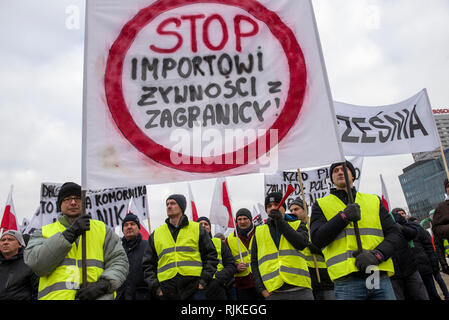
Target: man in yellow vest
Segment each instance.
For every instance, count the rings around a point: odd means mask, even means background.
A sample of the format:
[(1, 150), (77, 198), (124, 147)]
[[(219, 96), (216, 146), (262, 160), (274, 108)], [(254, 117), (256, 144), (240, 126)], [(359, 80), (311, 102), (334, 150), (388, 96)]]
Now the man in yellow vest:
[(213, 277), (217, 269), (218, 262), (216, 249), (207, 231), (196, 222), (190, 221), (184, 213), (186, 206), (186, 198), (178, 193), (167, 197), (166, 204), (167, 220), (153, 232), (148, 239), (149, 243), (144, 255), (142, 265), (145, 279), (152, 295), (161, 300), (206, 300), (204, 290)]
[(256, 231), (252, 241), (251, 254), (251, 265), (254, 281), (258, 290), (265, 299), (272, 300), (314, 300), (313, 294), (311, 288), (311, 280), (305, 255), (302, 251), (307, 248), (309, 241), (307, 226), (301, 220), (287, 221), (288, 217), (285, 214), (286, 207), (284, 203), (278, 211), (277, 207), (282, 200), (282, 193), (275, 192), (267, 195), (265, 199), (265, 208), (269, 218), (266, 224), (256, 227)]
[(262, 300), (263, 298), (257, 291), (254, 282), (250, 264), (251, 262), (251, 246), (253, 237), (255, 233), (255, 227), (252, 221), (252, 216), (250, 211), (246, 208), (240, 208), (236, 213), (236, 220), (235, 218), (236, 227), (235, 231), (229, 234), (226, 240), (226, 243), (229, 247), (234, 258), (234, 262), (236, 266), (236, 271), (234, 275), (235, 285), (235, 293), (237, 300)]
[[(335, 300), (333, 283), (329, 276), (323, 254), (320, 249), (310, 242), (307, 248), (303, 252), (306, 256), (309, 271), (311, 278), (313, 294), (315, 300)], [(302, 199), (298, 197), (291, 202), (289, 204), (290, 215), (295, 217), (304, 223), (309, 227), (309, 218), (305, 211)]]
[[(91, 219), (89, 215), (81, 215), (81, 188), (77, 183), (67, 182), (62, 185), (59, 191), (57, 201), (57, 210), (62, 212), (57, 221), (51, 224), (44, 226), (33, 233), (24, 252), (25, 263), (40, 277), (39, 284), (38, 298), (42, 300), (75, 300), (114, 299), (114, 291), (118, 289), (125, 280), (128, 273), (128, 260), (119, 238), (113, 230), (100, 221)], [(87, 283), (80, 289), (82, 278), (82, 239), (86, 235), (86, 245)]]
[(230, 250), (226, 243), (219, 238), (216, 237), (212, 238), (210, 220), (206, 217), (198, 217), (197, 221), (208, 233), (212, 240), (217, 251), (217, 255), (219, 262), (217, 266), (217, 271), (214, 276), (205, 289), (206, 298), (210, 300), (226, 300), (231, 296), (230, 290), (231, 288), (227, 285), (233, 284), (233, 280), (236, 267), (234, 263), (234, 259)]
[[(350, 162), (346, 161), (347, 171), (349, 178), (349, 189), (352, 193), (355, 203), (349, 204), (343, 168), (343, 163), (335, 163), (330, 166), (329, 174), (336, 188), (331, 188), (329, 195), (317, 200), (312, 207), (311, 220), (311, 239), (314, 244), (322, 249), (330, 277), (334, 282), (334, 292), (337, 300), (395, 300), (395, 295), (389, 277), (395, 273), (391, 256), (395, 249), (395, 243), (400, 241), (399, 229), (377, 195), (358, 193), (353, 186), (353, 182), (356, 176), (356, 170)], [(353, 222), (357, 221), (359, 229), (363, 251), (359, 253)]]

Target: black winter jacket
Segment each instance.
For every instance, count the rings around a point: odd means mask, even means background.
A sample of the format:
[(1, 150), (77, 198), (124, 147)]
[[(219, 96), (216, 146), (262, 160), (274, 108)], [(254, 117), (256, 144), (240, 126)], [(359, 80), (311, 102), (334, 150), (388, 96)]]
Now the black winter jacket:
[[(158, 255), (155, 248), (154, 241), (154, 231), (150, 236), (148, 240), (148, 246), (145, 251), (142, 263), (142, 267), (144, 272), (144, 278), (149, 287), (150, 293), (155, 296), (160, 287), (165, 298), (176, 300), (185, 300), (197, 292), (199, 283), (205, 288), (215, 273), (218, 263), (217, 252), (213, 243), (207, 231), (200, 225), (199, 244), (199, 249), (203, 266), (202, 272), (200, 277), (192, 276), (184, 276), (177, 274), (174, 278), (161, 282), (157, 279)], [(188, 225), (189, 221), (187, 216), (183, 215), (177, 227), (171, 225), (168, 217), (165, 222), (168, 226), (174, 240), (176, 240), (180, 230)]]
[(430, 235), (425, 229), (415, 222), (410, 222), (418, 227), (418, 233), (416, 237), (413, 241), (414, 245), (413, 252), (414, 252), (419, 272), (424, 275), (437, 273), (439, 271), (439, 267), (438, 258), (432, 244), (432, 240)]
[[(320, 248), (323, 248), (333, 241), (348, 224), (348, 222), (344, 221), (338, 213), (328, 221), (319, 205), (316, 201), (312, 208), (310, 228), (311, 230), (311, 239), (313, 244)], [(396, 225), (386, 209), (380, 200), (379, 212), (380, 220), (384, 236), (384, 240), (375, 248), (381, 252), (385, 260), (392, 256), (396, 248), (396, 244), (400, 239), (400, 233)], [(332, 188), (329, 192), (337, 197), (346, 205), (349, 203), (348, 198), (348, 193), (344, 190), (339, 190)], [(354, 200), (356, 200), (356, 190), (354, 187), (352, 190)]]
[(0, 252), (0, 300), (37, 300), (37, 295), (39, 279), (29, 267), (24, 263), (23, 256), (23, 248), (20, 248), (18, 254), (9, 259), (5, 259)]
[(395, 273), (391, 279), (401, 279), (410, 275), (418, 270), (418, 265), (416, 261), (415, 255), (411, 247), (411, 241), (417, 237), (418, 231), (417, 225), (407, 221), (398, 213), (392, 213), (393, 216), (400, 230), (400, 238), (397, 243), (397, 248), (392, 257), (394, 265)]
[(142, 261), (144, 252), (148, 245), (148, 241), (142, 239), (141, 233), (135, 238), (128, 240), (124, 237), (122, 239), (122, 244), (128, 257), (129, 265), (129, 273), (124, 283), (117, 291), (117, 296), (116, 300), (148, 300), (150, 297), (148, 286), (144, 280), (144, 276), (142, 268)]

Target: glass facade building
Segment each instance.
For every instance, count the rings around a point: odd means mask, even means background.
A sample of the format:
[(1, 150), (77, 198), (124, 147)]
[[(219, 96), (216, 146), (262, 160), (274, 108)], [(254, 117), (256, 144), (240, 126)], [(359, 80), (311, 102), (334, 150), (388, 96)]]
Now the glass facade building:
[[(445, 192), (443, 184), (446, 177), (446, 173), (443, 161), (441, 157), (441, 153), (437, 153), (440, 155), (438, 159), (421, 160), (405, 168), (399, 178), (402, 188), (411, 216), (415, 217), (420, 220), (428, 217), (428, 212), (436, 207), (445, 197)], [(444, 153), (447, 162), (449, 162), (449, 149), (446, 149)]]

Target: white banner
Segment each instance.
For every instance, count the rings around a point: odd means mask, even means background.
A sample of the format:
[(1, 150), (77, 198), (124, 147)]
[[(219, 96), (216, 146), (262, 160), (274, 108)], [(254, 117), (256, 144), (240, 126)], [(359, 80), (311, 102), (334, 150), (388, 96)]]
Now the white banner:
[[(133, 213), (137, 215), (141, 221), (146, 220), (148, 216), (147, 193), (146, 186), (136, 186), (134, 187), (119, 188), (98, 190), (88, 190), (86, 193), (86, 213), (92, 216), (93, 219), (102, 221), (111, 228), (120, 227), (123, 220), (126, 214), (131, 197), (138, 211)], [(56, 206), (57, 196), (62, 183), (41, 183), (41, 197), (40, 206), (33, 216), (33, 217), (25, 232), (31, 234), (36, 229), (56, 221), (59, 213), (56, 210)]]
[[(328, 195), (331, 187), (335, 187), (331, 181), (329, 170), (330, 165), (324, 167), (301, 171), (301, 175), (303, 182), (304, 192), (307, 205), (310, 207), (317, 199)], [(287, 199), (286, 202), (287, 208), (294, 199), (298, 197), (302, 198), (299, 180), (298, 179), (298, 171), (289, 170), (280, 172), (273, 175), (265, 175), (265, 195), (272, 192), (280, 192), (284, 195), (286, 191), (289, 184), (296, 189)], [(355, 188), (358, 190), (363, 162), (363, 157), (356, 157), (352, 159), (348, 159), (353, 165), (356, 171), (356, 175), (354, 183)]]
[(427, 94), (427, 90), (423, 89), (416, 95), (400, 103), (385, 106), (371, 107), (359, 106), (336, 102), (334, 104), (344, 155), (361, 156), (379, 156), (432, 151), (440, 147), (440, 142), (432, 111)]
[(343, 156), (339, 142), (330, 92), (311, 1), (283, 0), (238, 1), (186, 0), (161, 1), (145, 0), (98, 0), (87, 2), (86, 23), (86, 50), (84, 70), (83, 137), (83, 189), (110, 187), (126, 184), (151, 184), (222, 177), (257, 172), (270, 172), (295, 167), (311, 167), (341, 160)]

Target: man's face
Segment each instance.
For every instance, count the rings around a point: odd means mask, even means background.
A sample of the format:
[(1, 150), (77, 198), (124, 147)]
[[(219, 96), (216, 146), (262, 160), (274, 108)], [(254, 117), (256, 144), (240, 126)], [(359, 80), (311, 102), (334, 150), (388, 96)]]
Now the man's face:
[[(271, 210), (276, 209), (279, 204), (280, 203), (275, 202), (271, 202), (267, 204), (266, 209), (267, 214), (270, 214)], [(279, 209), (279, 210), (282, 214), (284, 217), (285, 211), (285, 210), (283, 206), (282, 205)]]
[(139, 235), (140, 230), (136, 222), (132, 221), (127, 221), (123, 226), (123, 231), (124, 237), (128, 240), (137, 237), (138, 233)]
[(174, 218), (179, 216), (182, 215), (182, 211), (180, 207), (176, 201), (172, 199), (168, 199), (166, 202), (166, 208), (167, 216), (170, 218)]
[(405, 218), (407, 218), (406, 215), (406, 213), (402, 210), (397, 211), (399, 214)]
[(295, 204), (290, 206), (290, 212), (298, 217), (299, 220), (304, 221), (306, 218), (306, 214), (303, 208), (298, 205)]
[(446, 190), (446, 194), (449, 195), (449, 184), (448, 184), (445, 189)]
[[(332, 172), (332, 179), (337, 188), (338, 189), (342, 189), (346, 188), (346, 183), (344, 175), (343, 165), (338, 165), (340, 166), (335, 167)], [(350, 188), (352, 188), (353, 176), (351, 171), (348, 167), (347, 169), (349, 182), (350, 182)]]
[(7, 234), (9, 235), (4, 235), (0, 240), (0, 251), (3, 255), (4, 257), (8, 256), (12, 256), (16, 255), (21, 247), (20, 243), (17, 240), (14, 236)]
[(67, 197), (66, 197), (62, 200), (61, 205), (61, 212), (65, 215), (70, 218), (74, 218), (80, 215), (81, 213), (81, 196), (72, 195)]
[(202, 220), (198, 223), (209, 233), (210, 233), (210, 226), (208, 222), (204, 220)]
[(240, 229), (244, 229), (248, 228), (251, 224), (251, 220), (246, 216), (242, 215), (238, 217), (237, 218), (237, 225)]

